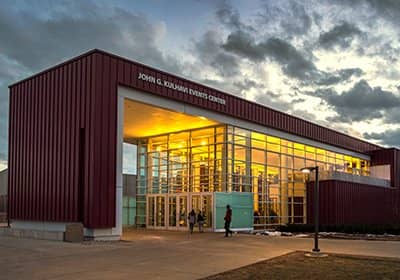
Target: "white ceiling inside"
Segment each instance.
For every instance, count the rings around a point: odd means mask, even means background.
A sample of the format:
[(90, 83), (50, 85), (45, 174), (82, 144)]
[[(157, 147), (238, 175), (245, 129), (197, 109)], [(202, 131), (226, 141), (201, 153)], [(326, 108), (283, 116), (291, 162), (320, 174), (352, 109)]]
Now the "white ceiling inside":
[(124, 103), (124, 139), (139, 138), (179, 131), (204, 127), (218, 124), (219, 123), (200, 116), (195, 116), (173, 111), (168, 110), (135, 101), (125, 98)]

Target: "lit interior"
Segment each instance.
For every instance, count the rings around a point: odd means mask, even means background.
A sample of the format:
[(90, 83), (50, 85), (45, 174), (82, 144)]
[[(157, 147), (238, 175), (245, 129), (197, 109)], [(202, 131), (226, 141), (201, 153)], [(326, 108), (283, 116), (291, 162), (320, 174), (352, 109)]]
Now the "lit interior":
[(198, 128), (215, 125), (219, 123), (201, 116), (195, 116), (173, 111), (168, 110), (131, 100), (125, 98), (124, 105), (124, 139), (136, 138), (140, 138), (163, 134), (173, 132)]

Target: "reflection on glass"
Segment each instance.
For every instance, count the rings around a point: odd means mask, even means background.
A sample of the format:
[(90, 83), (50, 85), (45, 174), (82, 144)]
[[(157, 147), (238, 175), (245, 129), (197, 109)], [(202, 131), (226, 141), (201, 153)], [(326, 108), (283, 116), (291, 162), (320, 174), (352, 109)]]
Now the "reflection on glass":
[(157, 196), (156, 199), (155, 211), (156, 219), (156, 224), (155, 226), (161, 227), (165, 226), (165, 197), (161, 196)]
[(169, 197), (169, 226), (176, 227), (176, 219), (177, 213), (176, 196), (172, 196), (174, 197)]
[(204, 224), (204, 228), (211, 228), (212, 226), (212, 196), (210, 195), (203, 195), (202, 198), (202, 214), (205, 219)]
[(180, 196), (179, 199), (179, 226), (182, 227), (187, 227), (187, 217), (188, 213), (187, 208), (187, 197), (185, 196)]
[(148, 212), (148, 225), (153, 226), (155, 226), (155, 208), (154, 197), (149, 197), (148, 202), (149, 211)]

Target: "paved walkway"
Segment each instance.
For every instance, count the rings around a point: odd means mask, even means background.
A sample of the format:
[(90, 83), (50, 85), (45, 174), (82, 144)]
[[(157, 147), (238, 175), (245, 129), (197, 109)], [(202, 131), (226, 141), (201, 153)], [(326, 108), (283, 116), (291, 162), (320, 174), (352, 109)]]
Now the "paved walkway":
[[(197, 233), (190, 235), (185, 232), (167, 232), (143, 230), (126, 232), (123, 242), (86, 242), (79, 244), (0, 237), (0, 279), (196, 279), (277, 256), (297, 250), (304, 250), (309, 251), (313, 246), (313, 238), (273, 237), (239, 234), (225, 239), (221, 233)], [(322, 239), (320, 243), (321, 250), (325, 252), (339, 253), (400, 258), (400, 242)]]

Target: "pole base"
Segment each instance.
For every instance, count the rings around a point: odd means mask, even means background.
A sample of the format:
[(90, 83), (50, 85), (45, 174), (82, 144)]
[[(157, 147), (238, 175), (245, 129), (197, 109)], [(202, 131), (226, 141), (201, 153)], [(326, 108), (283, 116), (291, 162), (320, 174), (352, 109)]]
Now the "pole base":
[(322, 253), (318, 251), (319, 252), (313, 251), (311, 252), (309, 252), (305, 253), (305, 256), (308, 257), (318, 258), (323, 257), (327, 257), (328, 255), (329, 254)]

